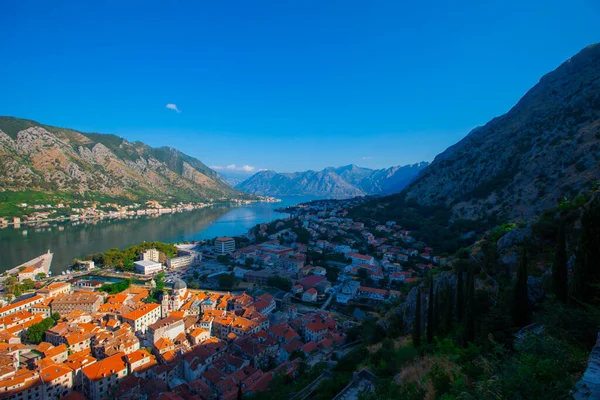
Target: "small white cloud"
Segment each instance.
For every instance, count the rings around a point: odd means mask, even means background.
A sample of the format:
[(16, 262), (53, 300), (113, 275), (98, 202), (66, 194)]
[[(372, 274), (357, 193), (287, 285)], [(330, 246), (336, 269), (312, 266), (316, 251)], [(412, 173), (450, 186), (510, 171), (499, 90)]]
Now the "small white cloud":
[(166, 108), (172, 110), (176, 111), (178, 113), (182, 112), (178, 109), (178, 108), (176, 104), (170, 103), (166, 105)]
[(235, 164), (230, 164), (226, 166), (221, 166), (217, 165), (213, 166), (210, 166), (211, 169), (216, 170), (225, 170), (247, 172), (252, 172), (257, 170), (258, 169), (253, 166), (249, 165), (245, 165), (239, 166)]
[(362, 160), (370, 160), (374, 157), (368, 156), (364, 156), (363, 155)]

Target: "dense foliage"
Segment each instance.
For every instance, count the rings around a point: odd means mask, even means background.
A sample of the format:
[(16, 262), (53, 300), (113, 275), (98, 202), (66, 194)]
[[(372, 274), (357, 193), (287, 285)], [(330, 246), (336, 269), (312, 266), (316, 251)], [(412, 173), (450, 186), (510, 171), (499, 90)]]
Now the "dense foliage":
[(277, 276), (273, 276), (268, 278), (268, 285), (278, 288), (286, 292), (287, 292), (291, 291), (292, 283), (289, 279)]
[(496, 225), (499, 221), (495, 214), (490, 214), (483, 220), (451, 219), (452, 215), (451, 210), (443, 204), (429, 206), (421, 205), (414, 199), (407, 199), (405, 192), (383, 198), (373, 200), (350, 210), (349, 216), (355, 219), (374, 226), (389, 221), (394, 221), (405, 229), (410, 230), (412, 236), (434, 248), (441, 253), (453, 253), (460, 248), (470, 245), (488, 229)]
[(104, 253), (99, 253), (86, 256), (85, 259), (94, 261), (95, 265), (101, 267), (115, 267), (124, 271), (133, 271), (134, 267), (134, 261), (138, 259), (143, 251), (150, 249), (157, 249), (163, 258), (162, 262), (166, 262), (166, 257), (170, 258), (176, 256), (177, 252), (176, 246), (172, 244), (168, 244), (160, 242), (143, 242), (141, 243), (122, 250), (116, 249), (117, 248), (111, 249)]
[(44, 334), (47, 330), (55, 325), (56, 321), (52, 318), (46, 318), (40, 322), (32, 325), (28, 328), (25, 334), (25, 339), (28, 343), (37, 344), (43, 341)]
[(131, 279), (126, 279), (121, 281), (109, 284), (104, 284), (100, 287), (100, 291), (105, 292), (111, 295), (119, 293), (129, 288), (132, 282)]

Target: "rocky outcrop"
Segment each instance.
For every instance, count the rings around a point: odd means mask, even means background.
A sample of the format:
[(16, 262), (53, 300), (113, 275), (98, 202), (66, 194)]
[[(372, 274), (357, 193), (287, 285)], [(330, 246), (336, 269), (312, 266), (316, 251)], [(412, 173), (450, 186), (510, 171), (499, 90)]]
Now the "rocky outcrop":
[(36, 122), (9, 117), (0, 117), (0, 190), (35, 190), (48, 193), (59, 192), (85, 193), (89, 197), (98, 196), (141, 200), (200, 201), (233, 198), (254, 198), (232, 188), (216, 173), (199, 161), (172, 148), (153, 148), (140, 142), (133, 143), (113, 135), (87, 134), (67, 129), (46, 126)]
[(589, 357), (588, 362), (588, 366), (583, 376), (576, 386), (573, 396), (575, 400), (600, 400), (600, 333), (599, 335), (596, 344)]
[[(428, 291), (424, 287), (422, 284), (411, 289), (407, 295), (405, 301), (397, 307), (390, 311), (402, 317), (404, 326), (405, 332), (411, 332), (413, 327), (416, 310), (416, 302), (418, 289), (422, 291), (421, 296), (421, 320), (424, 328), (426, 323), (429, 301)], [(455, 274), (450, 271), (444, 271), (437, 276), (434, 281), (434, 290), (437, 294), (440, 289), (447, 288), (454, 294), (456, 291), (457, 279)], [(454, 296), (453, 297), (453, 302), (455, 301)]]
[(517, 266), (519, 252), (521, 247), (526, 241), (532, 237), (531, 225), (528, 225), (524, 227), (515, 227), (500, 238), (497, 243), (498, 254), (501, 262), (509, 266), (510, 270), (515, 270)]

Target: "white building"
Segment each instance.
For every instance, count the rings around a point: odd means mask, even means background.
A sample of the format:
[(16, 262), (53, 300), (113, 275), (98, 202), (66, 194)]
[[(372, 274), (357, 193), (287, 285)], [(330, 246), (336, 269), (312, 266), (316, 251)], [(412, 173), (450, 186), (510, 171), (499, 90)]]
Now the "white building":
[(140, 260), (145, 261), (150, 261), (159, 262), (159, 251), (155, 249), (149, 249), (141, 253), (141, 255)]
[(350, 257), (352, 261), (352, 265), (366, 264), (373, 265), (375, 264), (374, 259), (372, 256), (363, 255), (358, 253), (348, 253), (346, 257)]
[(224, 254), (228, 253), (230, 254), (234, 252), (235, 250), (235, 240), (232, 238), (226, 237), (222, 237), (224, 238), (219, 238), (215, 239), (214, 250), (217, 254)]
[(198, 252), (193, 252), (188, 255), (178, 256), (180, 257), (174, 257), (167, 260), (167, 267), (172, 268), (176, 268), (185, 267), (193, 265), (196, 265), (200, 263), (202, 259), (202, 253)]
[(147, 260), (143, 260), (134, 262), (134, 266), (135, 272), (145, 275), (150, 275), (162, 271), (162, 263)]
[(159, 320), (161, 316), (160, 304), (145, 304), (133, 311), (122, 316), (123, 322), (127, 322), (132, 328), (134, 332), (140, 332), (145, 333), (149, 325), (153, 324)]

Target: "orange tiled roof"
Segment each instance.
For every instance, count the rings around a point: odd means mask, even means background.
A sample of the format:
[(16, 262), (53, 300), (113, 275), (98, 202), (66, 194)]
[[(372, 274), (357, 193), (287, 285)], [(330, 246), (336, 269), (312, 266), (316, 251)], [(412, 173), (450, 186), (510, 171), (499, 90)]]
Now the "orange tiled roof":
[(134, 321), (159, 308), (160, 306), (159, 304), (147, 303), (149, 304), (144, 304), (138, 308), (131, 312), (122, 316), (125, 319), (132, 320)]
[(49, 366), (45, 368), (40, 371), (40, 377), (44, 383), (48, 383), (53, 381), (56, 379), (68, 374), (72, 374), (72, 370), (70, 368), (60, 365), (52, 365), (54, 366)]
[(61, 344), (61, 345), (49, 349), (44, 353), (45, 357), (54, 357), (62, 353), (67, 352), (68, 352), (68, 348), (65, 344)]
[(106, 377), (122, 371), (127, 369), (127, 365), (124, 360), (125, 353), (120, 352), (114, 355), (87, 366), (82, 369), (82, 371), (88, 379), (94, 381), (102, 379)]

